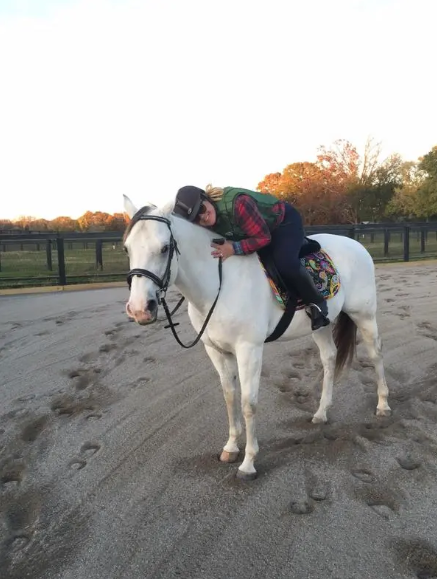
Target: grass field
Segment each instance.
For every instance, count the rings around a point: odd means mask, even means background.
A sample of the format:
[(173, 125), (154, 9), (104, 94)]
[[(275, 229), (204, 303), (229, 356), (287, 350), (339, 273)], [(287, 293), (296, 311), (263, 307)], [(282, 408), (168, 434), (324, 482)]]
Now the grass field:
[[(39, 244), (39, 250), (36, 243), (17, 243), (7, 245), (0, 241), (0, 288), (21, 287), (44, 285), (58, 285), (58, 256), (55, 248), (52, 252), (52, 271), (48, 270), (45, 243)], [(121, 242), (103, 241), (103, 269), (96, 268), (96, 250), (94, 241), (65, 241), (65, 259), (67, 280), (68, 284), (102, 281), (123, 280), (129, 268), (128, 259), (122, 248)], [(389, 245), (389, 255), (384, 258), (384, 236), (382, 231), (374, 234), (373, 240), (370, 233), (360, 234), (358, 239), (369, 251), (375, 262), (388, 261), (403, 261), (403, 242), (400, 231), (392, 232)], [(433, 258), (437, 258), (437, 232), (429, 232), (424, 254), (420, 250), (420, 233), (412, 231), (410, 237), (410, 260)]]
[[(372, 242), (370, 233), (360, 234), (357, 240), (363, 244), (372, 256), (375, 261), (394, 261), (403, 260), (404, 252), (404, 247), (402, 234), (399, 230), (391, 233), (389, 245), (389, 253), (387, 257), (384, 257), (384, 235), (382, 231), (374, 234), (373, 242)], [(412, 230), (410, 234), (410, 260), (437, 258), (437, 234), (433, 231), (428, 233), (428, 237), (425, 246), (425, 252), (421, 254), (421, 249), (420, 232)]]
[[(102, 253), (103, 257), (103, 269), (96, 268), (96, 251), (94, 242), (87, 242), (85, 250), (83, 242), (65, 242), (65, 263), (67, 283), (83, 283), (88, 282), (122, 280), (129, 268), (127, 255), (123, 250), (120, 242), (116, 243), (114, 249), (112, 242), (103, 243)], [(58, 273), (58, 255), (56, 250), (52, 250), (52, 271), (48, 270), (45, 244), (41, 244), (39, 252), (34, 243), (30, 244), (23, 243), (23, 251), (15, 246), (6, 248), (6, 252), (0, 251), (1, 266), (0, 277), (0, 288), (45, 285), (55, 285), (59, 284)], [(0, 247), (3, 251), (3, 244)]]

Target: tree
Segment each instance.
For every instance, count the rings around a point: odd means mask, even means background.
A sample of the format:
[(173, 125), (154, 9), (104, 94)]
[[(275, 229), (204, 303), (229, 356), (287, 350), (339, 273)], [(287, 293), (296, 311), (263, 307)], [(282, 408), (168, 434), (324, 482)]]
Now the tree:
[(21, 215), (23, 216), (19, 216), (15, 221), (14, 219), (14, 225), (19, 228), (24, 230), (28, 230), (32, 229), (32, 225), (36, 220), (36, 218), (31, 216), (27, 216)]
[(395, 193), (396, 188), (400, 186), (402, 182), (401, 168), (402, 166), (402, 160), (400, 156), (396, 154), (385, 159), (382, 163), (367, 165), (367, 173), (362, 172), (361, 176), (357, 183), (350, 189), (349, 194), (356, 217), (358, 222), (369, 221), (376, 222), (383, 221), (387, 216), (387, 208)]
[(359, 178), (359, 174), (360, 158), (354, 146), (349, 142), (340, 138), (334, 142), (329, 149), (323, 146), (319, 148), (317, 159), (317, 164), (325, 173), (331, 182), (336, 182), (338, 187), (342, 186), (345, 190), (351, 183), (355, 183)]
[(94, 212), (88, 211), (84, 214), (78, 218), (78, 222), (80, 230), (85, 231), (102, 231), (106, 229), (108, 221), (111, 219), (111, 215), (107, 213), (103, 212)]
[(437, 216), (437, 146), (434, 146), (431, 151), (419, 159), (419, 170), (424, 173), (424, 178), (423, 182), (419, 188), (418, 195), (418, 205), (417, 209), (421, 216), (427, 219)]
[(107, 221), (105, 228), (106, 231), (123, 231), (126, 227), (129, 220), (125, 214), (121, 213), (114, 213)]
[(348, 222), (350, 218), (348, 205), (344, 203), (345, 186), (338, 184), (337, 176), (330, 169), (329, 164), (302, 162), (287, 165), (282, 174), (278, 173), (268, 175), (257, 187), (262, 191), (267, 191), (294, 204), (302, 214), (305, 223), (309, 225), (333, 222)]
[(401, 171), (401, 183), (395, 190), (394, 196), (387, 209), (387, 213), (398, 217), (403, 216), (409, 218), (429, 219), (437, 216), (437, 147), (435, 147), (428, 153), (419, 159), (419, 162), (407, 162), (402, 164)]
[(282, 184), (281, 186), (282, 179), (282, 175), (279, 171), (275, 173), (269, 174), (257, 185), (257, 190), (264, 193), (268, 193), (275, 196), (279, 197), (282, 193)]
[(417, 216), (418, 208), (418, 192), (424, 180), (424, 174), (419, 168), (419, 163), (409, 161), (401, 163), (400, 170), (400, 182), (395, 188), (393, 196), (387, 205), (386, 210), (387, 215), (398, 219), (403, 217), (410, 219)]
[(398, 155), (393, 155), (381, 163), (380, 161), (381, 147), (371, 139), (367, 139), (362, 160), (355, 147), (348, 140), (336, 140), (330, 147), (319, 147), (315, 163), (304, 162), (289, 164), (282, 173), (273, 173), (268, 175), (258, 184), (258, 189), (286, 199), (295, 204), (302, 213), (307, 224), (338, 223), (353, 223), (363, 221), (379, 221), (385, 217), (387, 205), (394, 194), (395, 188), (401, 181), (400, 172), (401, 160)]
[(14, 228), (14, 224), (11, 220), (7, 219), (0, 219), (0, 230), (9, 230)]
[(344, 195), (344, 202), (349, 208), (349, 214), (353, 222), (372, 221), (379, 221), (384, 218), (386, 208), (394, 193), (395, 187), (400, 184), (400, 168), (402, 161), (399, 155), (393, 155), (381, 162), (381, 143), (375, 143), (370, 137), (366, 142), (362, 160), (355, 148), (348, 141), (338, 140), (328, 149), (322, 147), (318, 156), (318, 164), (324, 168), (332, 187), (337, 188), (337, 195)]
[[(333, 212), (328, 223), (332, 223), (355, 222), (359, 219), (357, 210), (353, 203), (354, 199), (350, 192), (357, 192), (360, 180), (359, 176), (360, 164), (360, 157), (355, 147), (348, 141), (341, 139), (334, 142), (329, 148), (323, 146), (319, 148), (317, 158), (317, 164), (323, 173), (323, 177), (326, 189), (333, 201)], [(342, 212), (337, 211), (340, 207)]]
[(56, 231), (66, 231), (70, 232), (78, 230), (78, 222), (70, 217), (66, 216), (61, 216), (52, 220), (49, 224), (50, 228)]
[(36, 219), (32, 221), (31, 225), (31, 229), (34, 231), (47, 231), (49, 228), (49, 221), (45, 219)]

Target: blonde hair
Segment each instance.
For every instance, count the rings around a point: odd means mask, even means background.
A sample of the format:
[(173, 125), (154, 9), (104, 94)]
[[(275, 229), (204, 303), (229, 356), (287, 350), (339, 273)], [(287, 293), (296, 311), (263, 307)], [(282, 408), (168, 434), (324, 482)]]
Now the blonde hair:
[(212, 184), (208, 184), (205, 189), (205, 191), (209, 198), (210, 198), (214, 201), (218, 201), (223, 197), (224, 189), (220, 187), (213, 187)]

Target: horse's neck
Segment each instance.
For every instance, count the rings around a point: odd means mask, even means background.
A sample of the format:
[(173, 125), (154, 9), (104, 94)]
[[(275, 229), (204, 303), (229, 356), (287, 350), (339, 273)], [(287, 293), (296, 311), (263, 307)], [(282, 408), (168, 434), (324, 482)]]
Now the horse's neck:
[(184, 221), (185, 220), (174, 218), (172, 226), (180, 253), (178, 257), (178, 272), (175, 282), (176, 287), (186, 298), (190, 302), (200, 311), (210, 307), (216, 296), (219, 288), (218, 261), (211, 256), (211, 236), (208, 231)]

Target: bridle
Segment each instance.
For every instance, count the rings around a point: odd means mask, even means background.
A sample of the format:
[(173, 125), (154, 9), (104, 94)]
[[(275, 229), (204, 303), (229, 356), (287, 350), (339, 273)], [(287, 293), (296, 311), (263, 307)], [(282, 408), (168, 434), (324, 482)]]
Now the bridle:
[[(177, 244), (172, 232), (169, 219), (159, 216), (148, 215), (144, 213), (137, 214), (133, 217), (133, 221), (138, 222), (136, 221), (152, 220), (165, 223), (169, 229), (170, 233), (170, 241), (168, 253), (168, 258), (165, 271), (161, 279), (151, 271), (139, 268), (134, 268), (128, 272), (127, 279), (129, 290), (131, 289), (132, 279), (134, 276), (145, 277), (153, 281), (159, 288), (156, 293), (158, 305), (160, 305), (167, 292), (170, 280), (171, 272), (171, 264), (174, 253), (180, 254)], [(142, 208), (140, 211), (144, 211)]]
[(142, 208), (132, 217), (131, 222), (132, 225), (139, 221), (153, 220), (163, 223), (168, 227), (170, 234), (170, 240), (166, 267), (162, 279), (154, 273), (148, 270), (140, 268), (131, 269), (128, 273), (127, 278), (127, 283), (130, 291), (132, 283), (132, 278), (135, 276), (148, 278), (158, 286), (158, 290), (156, 291), (157, 303), (163, 306), (169, 325), (164, 328), (170, 328), (175, 338), (179, 345), (185, 348), (190, 348), (197, 344), (203, 334), (215, 308), (220, 293), (222, 282), (222, 259), (219, 258), (218, 268), (219, 280), (219, 290), (209, 312), (199, 333), (193, 342), (187, 346), (180, 341), (175, 329), (178, 324), (173, 323), (172, 317), (182, 304), (185, 299), (183, 296), (171, 313), (169, 309), (166, 300), (166, 293), (169, 286), (171, 275), (171, 265), (174, 254), (181, 255), (173, 234), (170, 220), (164, 217), (160, 216), (149, 215), (145, 212), (147, 208)]

